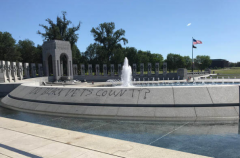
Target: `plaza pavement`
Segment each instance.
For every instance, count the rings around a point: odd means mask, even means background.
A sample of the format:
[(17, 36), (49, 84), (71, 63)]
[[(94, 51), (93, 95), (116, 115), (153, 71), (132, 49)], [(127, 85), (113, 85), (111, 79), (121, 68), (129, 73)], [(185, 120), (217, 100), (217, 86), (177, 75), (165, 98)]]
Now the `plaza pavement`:
[(29, 157), (38, 158), (42, 157), (61, 158), (120, 158), (124, 157), (139, 158), (202, 158), (206, 156), (204, 156), (188, 153), (152, 146), (131, 142), (110, 138), (94, 135), (78, 132), (57, 128), (36, 124), (12, 119), (0, 117), (0, 158), (24, 158)]

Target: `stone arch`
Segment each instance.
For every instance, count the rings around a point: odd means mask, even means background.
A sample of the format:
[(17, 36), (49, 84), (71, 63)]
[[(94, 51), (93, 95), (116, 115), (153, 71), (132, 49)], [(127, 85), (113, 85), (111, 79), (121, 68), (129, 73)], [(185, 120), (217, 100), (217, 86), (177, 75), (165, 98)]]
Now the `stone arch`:
[(60, 64), (60, 75), (63, 76), (68, 76), (69, 74), (69, 63), (68, 65), (69, 59), (68, 61), (69, 58), (67, 54), (65, 53), (61, 53), (60, 56), (60, 60), (59, 58)]
[[(43, 61), (44, 75), (45, 73), (48, 77), (50, 73), (49, 72), (48, 59), (51, 54), (52, 58), (53, 72), (54, 80), (65, 79), (73, 79), (72, 68), (72, 56), (71, 45), (69, 41), (53, 40), (51, 41), (47, 41), (42, 45)], [(65, 57), (63, 65), (61, 67), (61, 57)], [(64, 79), (63, 77), (64, 75)]]
[(47, 68), (48, 72), (47, 75), (49, 76), (53, 75), (53, 58), (51, 54), (49, 54), (47, 58)]

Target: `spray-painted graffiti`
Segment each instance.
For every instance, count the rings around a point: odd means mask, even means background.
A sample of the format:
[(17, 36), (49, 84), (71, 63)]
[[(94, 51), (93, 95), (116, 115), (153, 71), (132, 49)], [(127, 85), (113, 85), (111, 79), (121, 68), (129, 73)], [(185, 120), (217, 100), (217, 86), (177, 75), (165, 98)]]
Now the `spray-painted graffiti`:
[(104, 97), (108, 96), (113, 97), (132, 97), (132, 98), (141, 96), (144, 100), (145, 99), (149, 96), (151, 92), (150, 89), (145, 88), (139, 89), (119, 89), (119, 88), (115, 90), (111, 89), (87, 89), (82, 88), (84, 89), (68, 88), (70, 89), (62, 88), (47, 88), (37, 87), (35, 88), (28, 93), (31, 95), (45, 95), (50, 96), (69, 97)]

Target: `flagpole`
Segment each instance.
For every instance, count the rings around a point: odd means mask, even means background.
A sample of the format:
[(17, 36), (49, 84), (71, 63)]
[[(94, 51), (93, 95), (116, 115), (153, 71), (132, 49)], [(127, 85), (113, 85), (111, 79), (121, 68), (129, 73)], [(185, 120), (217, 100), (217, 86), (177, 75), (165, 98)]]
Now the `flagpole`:
[(192, 75), (193, 73), (193, 36), (192, 38)]

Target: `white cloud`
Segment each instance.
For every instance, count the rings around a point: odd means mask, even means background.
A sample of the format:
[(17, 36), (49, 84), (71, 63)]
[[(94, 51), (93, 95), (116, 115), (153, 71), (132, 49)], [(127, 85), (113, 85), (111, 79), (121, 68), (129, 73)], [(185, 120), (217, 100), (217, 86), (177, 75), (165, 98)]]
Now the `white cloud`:
[(188, 23), (187, 26), (190, 26), (191, 24), (192, 23)]

